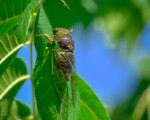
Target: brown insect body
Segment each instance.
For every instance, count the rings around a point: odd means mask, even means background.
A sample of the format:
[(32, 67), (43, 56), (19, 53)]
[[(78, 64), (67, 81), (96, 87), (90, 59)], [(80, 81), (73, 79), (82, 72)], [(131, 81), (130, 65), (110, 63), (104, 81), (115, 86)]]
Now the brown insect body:
[(56, 65), (62, 72), (67, 80), (71, 79), (70, 78), (70, 75), (72, 71), (74, 68), (74, 43), (72, 39), (71, 33), (72, 32), (68, 30), (63, 28), (57, 28), (53, 30), (54, 34), (54, 40), (57, 41), (61, 50), (59, 50), (57, 54), (56, 54), (54, 58), (55, 60)]

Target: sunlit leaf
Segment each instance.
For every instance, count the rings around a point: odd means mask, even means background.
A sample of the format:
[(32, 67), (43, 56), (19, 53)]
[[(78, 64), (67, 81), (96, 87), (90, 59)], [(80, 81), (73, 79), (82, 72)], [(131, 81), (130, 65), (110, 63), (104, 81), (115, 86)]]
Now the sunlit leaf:
[(9, 114), (12, 101), (14, 98), (16, 94), (25, 81), (25, 80), (29, 78), (29, 75), (25, 75), (27, 74), (27, 69), (25, 64), (23, 60), (18, 58), (16, 58), (9, 66), (5, 71), (0, 77), (0, 118), (3, 120), (5, 118), (7, 118), (8, 114)]
[(1, 36), (0, 39), (0, 52), (1, 50), (0, 57), (0, 74), (2, 74), (8, 65), (13, 61), (16, 56), (17, 53), (19, 49), (25, 45), (26, 44), (21, 43), (18, 39), (13, 31), (10, 32), (6, 34), (4, 35), (6, 36)]
[(147, 58), (143, 58), (140, 62), (139, 65), (140, 63), (140, 69), (142, 76), (143, 76), (148, 79), (150, 79), (150, 66), (149, 68), (150, 62), (150, 58), (148, 56)]
[(80, 96), (80, 113), (79, 120), (110, 120), (109, 116), (101, 102), (94, 92), (86, 82), (85, 84), (85, 82), (82, 78), (78, 76), (78, 85)]
[(17, 100), (14, 100), (11, 106), (9, 114), (7, 119), (12, 120), (16, 119), (31, 120), (31, 117), (33, 120), (33, 116), (31, 116), (31, 111), (29, 107), (30, 106), (28, 106), (25, 104)]
[[(14, 0), (0, 0), (0, 36), (3, 35), (4, 35), (11, 30), (18, 24), (19, 24), (19, 23), (23, 16), (22, 16), (24, 11), (24, 9), (26, 13), (30, 11), (28, 10), (32, 10), (38, 2), (37, 1), (37, 0), (18, 0), (20, 1)], [(36, 1), (36, 4), (32, 4), (32, 7), (31, 4), (32, 3), (35, 1)], [(30, 7), (26, 7), (29, 6), (30, 6)]]
[[(20, 49), (22, 47), (26, 44), (25, 42), (27, 38), (29, 25), (31, 16), (31, 12), (38, 3), (38, 0), (31, 0), (21, 1), (11, 0), (13, 1), (5, 0), (7, 1), (0, 0), (0, 12), (2, 12), (0, 15), (0, 29), (2, 29), (0, 35), (0, 52), (1, 50), (0, 57), (0, 74), (2, 74), (6, 68), (13, 60), (16, 57), (17, 53)], [(14, 26), (18, 26), (15, 29), (14, 28), (13, 30)], [(29, 44), (29, 42), (26, 43)], [(17, 19), (19, 18), (20, 20)], [(2, 10), (3, 9), (5, 10)], [(12, 22), (13, 21), (15, 22)], [(9, 31), (11, 32), (8, 32)]]
[(29, 26), (31, 18), (31, 14), (29, 13), (27, 14), (23, 17), (23, 18), (20, 23), (15, 30), (15, 33), (17, 37), (20, 41), (25, 43), (27, 41), (28, 31), (29, 33), (28, 29), (29, 31)]

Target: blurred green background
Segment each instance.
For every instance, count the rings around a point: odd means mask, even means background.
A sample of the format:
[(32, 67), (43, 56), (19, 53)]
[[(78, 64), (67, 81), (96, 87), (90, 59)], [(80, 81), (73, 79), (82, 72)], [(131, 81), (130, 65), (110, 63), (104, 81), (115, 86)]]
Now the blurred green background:
[[(150, 90), (149, 86), (150, 82), (150, 0), (84, 0), (65, 0), (70, 8), (69, 10), (58, 0), (46, 0), (43, 5), (51, 24), (53, 28), (58, 27), (63, 27), (73, 29), (73, 36), (75, 43), (76, 47), (75, 51), (76, 65), (77, 73), (83, 77), (94, 90), (100, 98), (107, 109), (112, 120), (150, 120)], [(23, 91), (27, 90), (28, 85), (21, 90)], [(20, 97), (21, 92), (18, 95), (18, 99), (23, 99)], [(21, 51), (20, 54), (21, 55), (23, 51)]]

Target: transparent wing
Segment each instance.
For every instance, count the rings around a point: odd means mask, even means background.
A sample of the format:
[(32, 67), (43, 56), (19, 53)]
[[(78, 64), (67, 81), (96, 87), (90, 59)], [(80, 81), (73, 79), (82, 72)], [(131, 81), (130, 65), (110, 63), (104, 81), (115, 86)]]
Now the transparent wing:
[(72, 103), (75, 104), (76, 94), (76, 74), (74, 62), (74, 56), (75, 55), (71, 56), (69, 56), (73, 58), (71, 60), (69, 57), (66, 53), (67, 52), (62, 52), (62, 50), (60, 49), (58, 49), (54, 51), (54, 77), (53, 75), (54, 79), (53, 80), (56, 87), (57, 88), (55, 88), (58, 95), (58, 97), (63, 104), (65, 103), (65, 105)]

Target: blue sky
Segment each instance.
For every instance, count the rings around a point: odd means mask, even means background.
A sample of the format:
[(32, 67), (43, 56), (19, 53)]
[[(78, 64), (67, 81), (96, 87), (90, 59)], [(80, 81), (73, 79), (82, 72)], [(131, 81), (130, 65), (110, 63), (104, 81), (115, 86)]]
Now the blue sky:
[[(133, 93), (139, 83), (136, 81), (140, 79), (138, 74), (137, 73), (137, 64), (134, 64), (141, 54), (150, 52), (150, 38), (149, 34), (150, 30), (150, 26), (149, 22), (148, 24), (143, 31), (139, 38), (137, 46), (137, 50), (134, 54), (134, 55), (129, 58), (125, 58), (125, 52), (123, 44), (118, 47), (112, 47), (108, 45), (109, 38), (107, 35), (100, 33), (94, 29), (92, 25), (90, 25), (87, 31), (88, 32), (84, 34), (82, 26), (79, 24), (74, 27), (73, 36), (73, 38), (75, 42), (75, 53), (76, 65), (77, 73), (86, 80), (86, 81), (92, 88), (96, 93), (105, 105), (113, 106), (119, 103), (124, 99), (128, 97)], [(31, 94), (31, 84), (29, 80), (28, 80), (24, 86), (22, 87), (17, 96), (17, 100), (18, 99), (26, 103), (31, 106), (32, 105)], [(29, 50), (29, 46), (24, 46), (19, 53), (19, 56), (23, 58), (25, 60), (28, 67), (30, 66)], [(36, 59), (36, 54), (34, 59), (35, 61)], [(29, 74), (30, 72), (30, 68), (28, 72)]]

